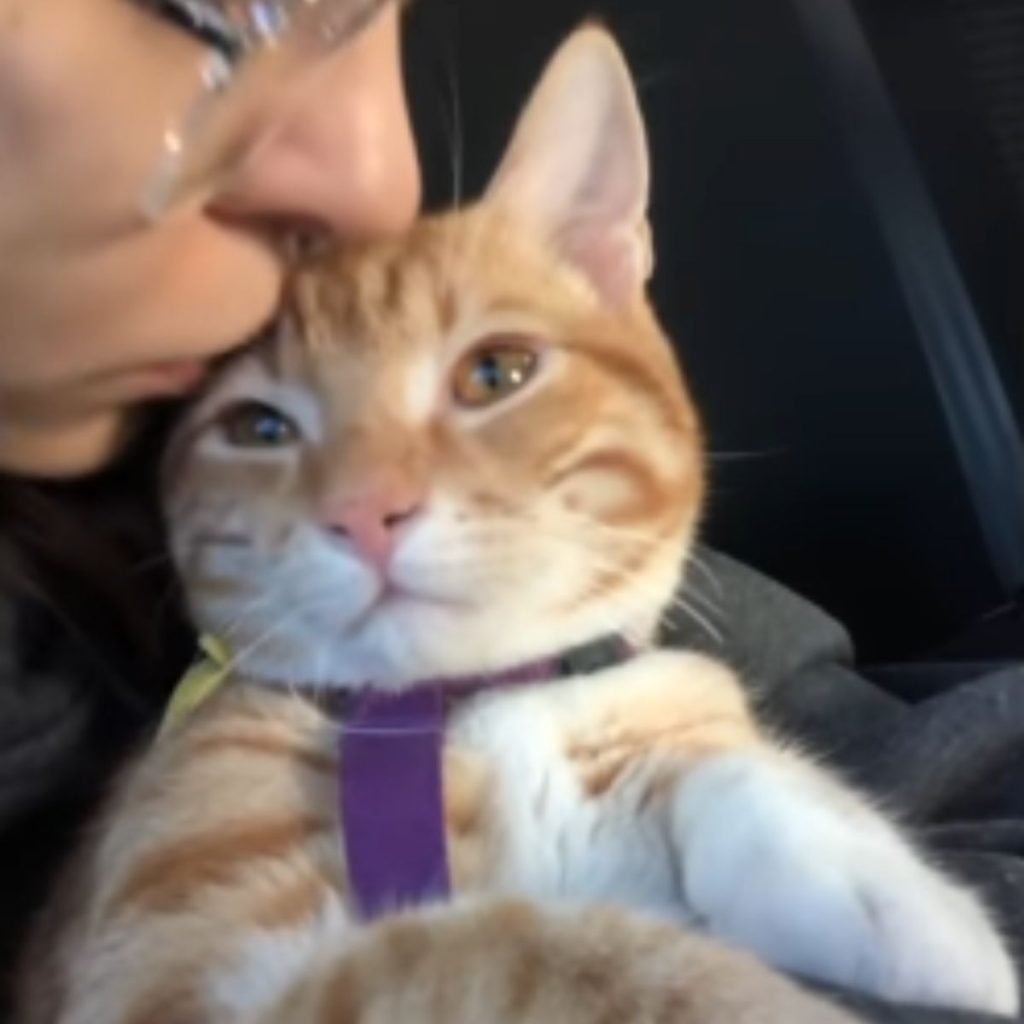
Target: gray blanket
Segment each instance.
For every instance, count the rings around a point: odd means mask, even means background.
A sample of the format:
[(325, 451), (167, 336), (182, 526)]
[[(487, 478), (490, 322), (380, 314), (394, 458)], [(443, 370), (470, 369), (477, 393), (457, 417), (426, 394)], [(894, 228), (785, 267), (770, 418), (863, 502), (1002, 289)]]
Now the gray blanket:
[[(872, 681), (854, 672), (852, 647), (844, 630), (828, 616), (782, 587), (719, 554), (703, 550), (690, 572), (686, 599), (700, 618), (679, 611), (665, 627), (668, 643), (697, 648), (729, 661), (747, 682), (764, 718), (811, 748), (858, 785), (874, 793), (909, 825), (936, 859), (986, 893), (1018, 951), (1019, 968), (1024, 978), (1024, 665), (1005, 667), (974, 677), (964, 668), (936, 666)], [(990, 1018), (885, 1006), (840, 995), (867, 1020), (923, 1024), (949, 1024)]]

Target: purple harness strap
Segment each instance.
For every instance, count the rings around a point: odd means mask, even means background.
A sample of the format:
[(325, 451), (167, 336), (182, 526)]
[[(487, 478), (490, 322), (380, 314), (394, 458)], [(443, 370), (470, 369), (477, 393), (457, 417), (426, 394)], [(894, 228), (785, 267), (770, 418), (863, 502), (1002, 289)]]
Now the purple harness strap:
[(434, 680), (400, 693), (363, 692), (341, 726), (339, 803), (350, 888), (360, 914), (368, 920), (393, 910), (450, 895), (450, 878), (445, 831), (442, 752), (446, 716), (450, 703), (488, 689), (531, 684), (605, 666), (628, 656), (629, 648), (618, 638), (605, 639), (558, 659), (540, 661), (499, 674), (452, 680)]
[(341, 750), (341, 814), (350, 885), (360, 914), (368, 919), (409, 904), (448, 895), (450, 884), (444, 828), (441, 746), (443, 740), (444, 696), (441, 688), (418, 688), (403, 694), (368, 694), (343, 727)]

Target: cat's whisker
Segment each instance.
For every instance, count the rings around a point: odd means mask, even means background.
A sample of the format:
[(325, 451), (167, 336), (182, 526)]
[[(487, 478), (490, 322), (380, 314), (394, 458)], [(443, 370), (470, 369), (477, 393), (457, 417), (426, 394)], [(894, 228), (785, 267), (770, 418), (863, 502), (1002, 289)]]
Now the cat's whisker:
[[(448, 146), (451, 178), (451, 208), (460, 211), (464, 202), (464, 154), (465, 150), (462, 106), (456, 52), (449, 44), (445, 66), (448, 107), (442, 107), (442, 125)], [(453, 272), (459, 263), (458, 254), (459, 238), (450, 234), (445, 239), (439, 263), (440, 278), (457, 292), (458, 288), (453, 278)]]
[(243, 646), (235, 649), (231, 642), (234, 631), (224, 633), (230, 654), (224, 667), (226, 672), (233, 672), (248, 658), (272, 639), (274, 635), (284, 629), (291, 616), (275, 620), (270, 626), (258, 635), (256, 639)]
[(568, 550), (586, 553), (587, 560), (603, 568), (621, 569), (622, 558), (610, 558), (604, 548), (597, 550), (591, 542), (607, 546), (610, 541), (617, 541), (625, 548), (628, 555), (633, 555), (637, 546), (651, 547), (656, 543), (656, 539), (638, 534), (611, 535), (599, 530), (588, 531), (585, 523), (573, 524), (572, 528), (562, 528), (563, 524), (552, 525), (540, 521), (531, 524), (534, 539), (561, 545)]
[(616, 616), (615, 611), (619, 603), (614, 599), (609, 599), (607, 595), (601, 594), (595, 589), (585, 594), (584, 597), (601, 598), (600, 608), (604, 610), (600, 617), (603, 621), (601, 628), (604, 633), (622, 638), (631, 649), (639, 652), (648, 649), (651, 645), (652, 638), (645, 632), (623, 620), (624, 616)]
[(464, 140), (462, 107), (456, 56), (452, 48), (449, 52), (449, 59), (446, 63), (451, 115), (448, 134), (452, 179), (452, 190), (451, 205), (454, 210), (461, 209), (464, 197)]
[[(606, 536), (624, 540), (647, 544), (658, 541), (657, 535), (652, 530), (639, 530), (602, 522), (590, 516), (563, 508), (558, 515), (558, 519), (572, 527), (573, 531), (584, 530), (599, 533)], [(532, 524), (538, 527), (543, 527), (548, 524), (538, 517), (530, 517)]]
[(399, 736), (433, 734), (437, 731), (434, 726), (410, 727), (370, 727), (348, 724), (345, 729), (346, 735), (379, 736)]
[(723, 596), (724, 591), (721, 583), (711, 568), (703, 559), (696, 550), (691, 550), (688, 555), (686, 562), (688, 566), (691, 565), (699, 572), (703, 575), (708, 582), (715, 590), (720, 597)]
[(265, 591), (259, 589), (254, 596), (242, 604), (230, 621), (223, 626), (220, 631), (224, 640), (229, 643), (232, 636), (242, 623), (258, 613), (265, 607), (269, 609), (272, 604), (269, 594)]
[[(586, 554), (588, 563), (595, 568), (618, 572), (622, 570), (622, 562), (625, 556), (634, 554), (637, 548), (653, 548), (660, 539), (648, 532), (608, 525), (583, 515), (569, 513), (561, 522), (552, 523), (538, 516), (525, 516), (536, 538), (574, 550), (584, 547), (589, 549)], [(692, 599), (705, 607), (710, 614), (721, 617), (722, 613), (712, 598), (699, 592), (691, 581), (690, 592)], [(472, 544), (467, 544), (468, 558), (477, 564), (480, 560), (479, 535), (474, 535)], [(720, 585), (711, 572), (694, 554), (690, 558), (708, 578), (715, 589), (720, 591)], [(609, 557), (603, 547), (610, 543), (616, 543), (626, 549), (621, 558)], [(493, 571), (500, 562), (489, 557), (486, 564), (488, 569)], [(452, 560), (451, 567), (457, 570), (466, 557)], [(511, 557), (516, 563), (522, 559), (516, 551)], [(712, 626), (709, 632), (718, 637)], [(599, 551), (594, 545), (602, 545)]]
[(718, 617), (724, 617), (724, 610), (715, 599), (701, 591), (693, 579), (688, 578), (684, 575), (680, 592), (686, 596), (690, 597), (705, 608), (710, 613)]
[[(616, 540), (625, 544), (650, 545), (657, 543), (657, 538), (645, 533), (600, 523), (579, 515), (581, 532), (589, 532), (601, 539)], [(695, 582), (691, 580), (686, 586), (681, 597), (673, 597), (672, 604), (678, 604), (689, 614), (697, 620), (704, 620), (705, 616), (685, 603), (686, 596), (703, 606), (708, 613), (720, 618), (724, 616), (724, 612), (713, 598), (697, 590)], [(722, 592), (721, 584), (710, 568), (692, 549), (687, 558), (687, 565), (691, 564), (703, 575), (720, 596)], [(701, 626), (718, 642), (722, 641), (721, 635), (710, 622), (700, 621)], [(587, 539), (577, 534), (564, 538), (570, 543), (578, 544)], [(555, 536), (549, 531), (548, 536)]]
[(678, 66), (666, 64), (660, 67), (652, 69), (637, 78), (636, 83), (638, 92), (644, 94), (667, 83), (680, 81), (681, 76)]
[[(584, 517), (579, 517), (573, 524), (572, 533), (567, 532), (563, 535), (571, 543), (580, 544), (592, 539), (601, 544), (618, 543), (630, 547), (630, 553), (635, 553), (637, 548), (654, 549), (665, 541), (652, 532), (646, 532), (626, 529), (597, 522)], [(721, 587), (702, 563), (699, 567), (709, 576), (715, 589), (720, 591)], [(559, 531), (545, 530), (545, 536), (563, 536)], [(691, 552), (687, 557), (687, 564), (692, 560), (696, 563), (697, 556)]]
[[(724, 638), (722, 634), (705, 613), (694, 607), (692, 603), (686, 599), (687, 595), (676, 593), (670, 597), (664, 611), (663, 617), (671, 613), (674, 608), (688, 615), (716, 644), (724, 645)], [(621, 571), (621, 565), (609, 560), (603, 553), (591, 552), (591, 565), (611, 571)], [(652, 597), (661, 595), (653, 593), (653, 588), (637, 573), (631, 573), (628, 579), (628, 585), (641, 591), (651, 593)], [(580, 541), (578, 537), (571, 538), (558, 536), (548, 533), (548, 539), (568, 544), (578, 545)], [(708, 608), (708, 613), (722, 615), (716, 608)], [(606, 600), (604, 595), (593, 594), (599, 596)]]
[[(231, 650), (231, 640), (245, 615), (237, 617), (232, 628), (225, 628), (223, 638), (228, 645), (231, 652), (225, 667), (227, 671), (234, 671), (243, 662), (268, 643), (277, 634), (293, 623), (297, 619), (327, 605), (323, 594), (317, 594), (307, 598), (281, 615), (276, 616), (270, 626), (249, 643), (237, 650)], [(272, 602), (262, 595), (249, 604), (248, 615), (252, 615), (254, 611), (262, 606), (271, 607)], [(278, 602), (273, 602), (274, 607)]]
[[(434, 558), (406, 568), (418, 570), (421, 575), (437, 578), (442, 568), (458, 573), (460, 569), (471, 568), (492, 583), (502, 568), (510, 565), (520, 569), (524, 563), (523, 552), (519, 550), (496, 551), (496, 556), (482, 560), (478, 544), (468, 542), (454, 556), (450, 551), (446, 559)], [(599, 598), (595, 610), (608, 609), (603, 615), (608, 633), (623, 634), (633, 647), (645, 647), (650, 639), (623, 623), (623, 617), (614, 614), (619, 602), (598, 590), (584, 591), (580, 599)], [(583, 542), (585, 560), (588, 568), (609, 573), (623, 573), (622, 560), (608, 556), (606, 552)], [(545, 528), (539, 537), (555, 547), (580, 552), (582, 539), (579, 534)], [(644, 580), (642, 575), (634, 572), (629, 574), (628, 584), (634, 592), (650, 592), (653, 597), (662, 598)], [(499, 582), (507, 584), (507, 579)]]
[(665, 613), (666, 617), (674, 606), (686, 614), (707, 633), (709, 637), (719, 645), (724, 645), (724, 636), (709, 620), (706, 616), (696, 609), (681, 596), (677, 596), (671, 602)]
[(718, 605), (695, 589), (691, 587), (687, 587), (680, 592), (684, 600), (688, 599), (693, 601), (709, 618), (720, 620), (725, 620), (725, 613)]
[[(646, 594), (661, 602), (665, 599), (653, 583), (648, 582), (640, 572), (625, 570), (621, 561), (610, 557), (604, 552), (590, 548), (586, 555), (588, 566), (600, 572), (620, 574), (625, 575), (625, 585), (635, 593)], [(619, 599), (600, 590), (593, 589), (584, 592), (583, 599), (590, 597), (598, 599), (602, 605), (609, 606), (609, 616), (614, 617), (611, 610), (619, 604)], [(580, 547), (580, 536), (571, 537), (550, 532), (545, 535), (545, 539), (554, 543), (575, 549)], [(617, 624), (616, 629), (620, 628), (621, 624)]]

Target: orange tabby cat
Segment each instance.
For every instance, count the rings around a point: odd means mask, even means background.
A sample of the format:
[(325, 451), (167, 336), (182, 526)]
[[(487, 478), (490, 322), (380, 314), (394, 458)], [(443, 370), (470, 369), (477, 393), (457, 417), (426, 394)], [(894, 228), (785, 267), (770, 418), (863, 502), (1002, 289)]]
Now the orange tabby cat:
[[(861, 797), (760, 730), (729, 670), (697, 654), (653, 649), (651, 637), (677, 585), (699, 513), (703, 483), (700, 427), (665, 338), (643, 296), (649, 272), (646, 147), (631, 80), (613, 43), (601, 29), (587, 27), (571, 37), (542, 80), (490, 190), (475, 209), (421, 222), (407, 238), (332, 255), (297, 271), (281, 329), (227, 367), (189, 414), (168, 455), (167, 498), (175, 552), (197, 622), (231, 645), (234, 669), (228, 686), (150, 749), (119, 786), (104, 820), (42, 928), (23, 995), (25, 1024), (257, 1024), (400, 1021), (673, 1022), (835, 1021), (848, 1019), (728, 945), (774, 966), (898, 999), (1011, 1012), (1019, 1000), (1011, 963), (980, 902), (933, 868)], [(444, 740), (445, 812), (455, 896), (450, 905), (410, 911), (367, 926), (354, 914), (338, 810), (338, 721), (315, 694), (366, 683), (395, 692), (420, 679), (498, 672), (613, 633), (630, 638), (636, 655), (586, 675), (476, 693), (453, 706)]]

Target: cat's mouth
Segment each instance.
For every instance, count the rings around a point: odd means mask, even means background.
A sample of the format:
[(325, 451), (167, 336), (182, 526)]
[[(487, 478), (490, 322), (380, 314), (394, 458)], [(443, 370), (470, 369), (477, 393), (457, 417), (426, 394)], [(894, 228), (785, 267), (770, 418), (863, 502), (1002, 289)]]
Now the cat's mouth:
[(464, 612), (470, 609), (472, 602), (438, 595), (415, 589), (385, 577), (377, 594), (367, 606), (351, 623), (348, 632), (360, 632), (371, 621), (379, 616), (390, 614), (398, 610), (414, 609), (419, 606), (425, 609), (430, 608)]

